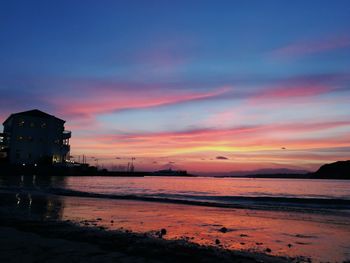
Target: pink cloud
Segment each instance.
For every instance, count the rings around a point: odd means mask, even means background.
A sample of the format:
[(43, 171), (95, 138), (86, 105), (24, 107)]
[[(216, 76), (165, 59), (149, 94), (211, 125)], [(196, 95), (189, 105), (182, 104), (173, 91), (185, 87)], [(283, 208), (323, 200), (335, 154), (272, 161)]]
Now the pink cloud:
[(286, 99), (291, 98), (306, 97), (315, 96), (327, 93), (332, 91), (334, 88), (322, 85), (321, 85), (315, 84), (317, 85), (310, 85), (294, 86), (276, 87), (264, 90), (263, 90), (256, 95), (252, 97), (252, 100), (267, 99), (273, 99), (271, 100), (280, 99)]
[(219, 88), (209, 91), (203, 91), (199, 92), (182, 90), (167, 89), (167, 88), (162, 89), (158, 87), (151, 87), (147, 89), (134, 89), (122, 86), (106, 87), (103, 86), (99, 88), (96, 87), (88, 89), (80, 95), (68, 97), (65, 95), (62, 97), (56, 97), (51, 101), (62, 115), (82, 118), (80, 117), (88, 118), (99, 114), (131, 109), (138, 109), (163, 106), (176, 104), (200, 100), (205, 100), (220, 96), (230, 91), (230, 88), (226, 87)]
[(322, 39), (315, 41), (310, 41), (298, 42), (290, 44), (286, 46), (273, 51), (272, 54), (275, 57), (293, 57), (297, 56), (298, 57), (306, 55), (324, 52), (345, 48), (350, 47), (350, 36), (337, 36), (339, 37), (334, 37), (326, 39)]
[[(156, 144), (163, 141), (173, 145), (185, 144), (189, 146), (194, 145), (213, 145), (218, 144), (222, 141), (228, 144), (243, 144), (253, 145), (259, 141), (261, 142), (266, 141), (266, 145), (273, 143), (276, 140), (281, 141), (278, 139), (274, 139), (268, 136), (275, 133), (284, 134), (291, 134), (295, 135), (301, 133), (317, 131), (317, 132), (340, 127), (350, 126), (350, 121), (332, 121), (328, 122), (300, 123), (279, 124), (259, 125), (246, 126), (223, 129), (203, 129), (187, 130), (175, 132), (136, 133), (122, 134), (105, 134), (98, 136), (99, 143), (111, 143), (116, 142), (120, 143), (124, 142), (128, 143), (133, 142), (142, 144), (148, 142), (152, 145), (151, 141)], [(88, 136), (82, 140), (88, 140), (92, 139)]]

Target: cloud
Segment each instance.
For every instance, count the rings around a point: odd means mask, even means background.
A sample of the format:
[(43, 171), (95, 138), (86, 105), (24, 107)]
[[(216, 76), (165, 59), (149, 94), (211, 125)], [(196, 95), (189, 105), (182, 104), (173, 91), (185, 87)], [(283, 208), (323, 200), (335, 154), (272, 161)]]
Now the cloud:
[(92, 151), (103, 154), (109, 154), (113, 156), (117, 153), (121, 155), (129, 155), (131, 154), (143, 157), (147, 156), (151, 158), (156, 158), (160, 156), (183, 156), (187, 154), (192, 154), (207, 153), (204, 157), (209, 158), (209, 153), (218, 152), (251, 152), (263, 150), (277, 150), (281, 152), (281, 146), (288, 148), (288, 151), (282, 151), (287, 153), (291, 150), (312, 148), (335, 147), (344, 147), (349, 146), (348, 142), (350, 138), (348, 133), (350, 126), (350, 121), (340, 121), (294, 123), (276, 124), (255, 125), (236, 127), (221, 129), (204, 129), (186, 130), (175, 132), (168, 132), (134, 133), (132, 132), (120, 134), (93, 134), (75, 138), (73, 148), (80, 151)]
[[(237, 100), (248, 99), (256, 103), (263, 100), (287, 100), (293, 98), (306, 98), (337, 91), (350, 89), (346, 86), (350, 79), (350, 73), (333, 73), (331, 74), (322, 74), (299, 76), (283, 79), (273, 79), (261, 86), (252, 88), (237, 87), (233, 84), (211, 87), (216, 84), (192, 83), (136, 83), (120, 82), (112, 80), (103, 80), (91, 78), (75, 79), (39, 78), (18, 77), (18, 80), (0, 80), (0, 85), (7, 88), (1, 88), (8, 96), (0, 100), (0, 108), (4, 119), (8, 113), (19, 111), (35, 108), (40, 104), (40, 108), (69, 121), (71, 127), (76, 130), (83, 127), (92, 126), (100, 130), (95, 116), (127, 110), (141, 110), (147, 108), (154, 108), (196, 102), (205, 102), (215, 100)], [(223, 121), (234, 117), (230, 113), (222, 113)], [(37, 87), (34, 89), (23, 89), (23, 83), (28, 83), (29, 87)], [(44, 88), (50, 85), (51, 89)]]
[(272, 100), (296, 98), (304, 97), (310, 97), (325, 94), (330, 92), (335, 89), (334, 88), (323, 85), (317, 84), (315, 85), (295, 86), (275, 87), (263, 90), (258, 93), (254, 96), (251, 97), (251, 100), (257, 101), (258, 100)]
[(224, 156), (217, 156), (216, 159), (219, 160), (227, 160), (230, 159)]
[(98, 141), (107, 143), (115, 141), (133, 142), (141, 142), (147, 140), (165, 140), (169, 142), (186, 143), (195, 142), (196, 138), (200, 142), (211, 141), (215, 142), (214, 138), (218, 139), (230, 137), (237, 138), (243, 137), (248, 138), (258, 135), (265, 135), (270, 132), (273, 133), (295, 133), (293, 134), (317, 131), (322, 131), (342, 127), (350, 126), (350, 121), (344, 120), (337, 121), (309, 122), (274, 124), (248, 125), (228, 128), (216, 129), (212, 128), (192, 129), (179, 131), (159, 132), (147, 132), (143, 133), (129, 132), (125, 132), (122, 134), (108, 134), (92, 135), (84, 138), (90, 139), (98, 137)]
[(321, 53), (350, 47), (350, 36), (336, 36), (334, 37), (326, 38), (313, 41), (296, 42), (277, 49), (272, 52), (272, 56), (278, 58), (291, 58), (300, 57), (313, 54)]
[(86, 118), (100, 114), (110, 113), (125, 110), (140, 109), (173, 105), (189, 102), (206, 100), (221, 96), (230, 91), (230, 88), (226, 87), (222, 87), (206, 91), (196, 91), (155, 87), (150, 86), (143, 89), (135, 89), (116, 85), (112, 87), (104, 87), (102, 86), (98, 88), (85, 90), (79, 97), (75, 96), (68, 96), (64, 95), (63, 97), (58, 96), (49, 99), (64, 115), (79, 118)]

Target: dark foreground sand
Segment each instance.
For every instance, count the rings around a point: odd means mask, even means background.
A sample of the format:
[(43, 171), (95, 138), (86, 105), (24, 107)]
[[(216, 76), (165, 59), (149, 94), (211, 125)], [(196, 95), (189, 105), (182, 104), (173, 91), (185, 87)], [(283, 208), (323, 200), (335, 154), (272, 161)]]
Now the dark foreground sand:
[(0, 262), (283, 262), (298, 261), (299, 259), (290, 259), (279, 257), (275, 257), (263, 254), (246, 252), (230, 251), (214, 247), (207, 247), (193, 244), (183, 240), (171, 241), (146, 235), (146, 234), (127, 233), (120, 231), (106, 231), (102, 229), (97, 229), (78, 226), (70, 222), (51, 220), (48, 221), (35, 218), (29, 218), (24, 214), (18, 213), (15, 211), (10, 211), (6, 208), (2, 207), (0, 210)]

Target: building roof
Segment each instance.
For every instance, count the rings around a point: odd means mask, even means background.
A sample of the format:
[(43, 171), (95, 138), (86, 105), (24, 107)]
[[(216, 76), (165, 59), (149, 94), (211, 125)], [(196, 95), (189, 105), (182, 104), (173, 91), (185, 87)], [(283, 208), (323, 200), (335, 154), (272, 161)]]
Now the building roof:
[(33, 109), (35, 110), (32, 110), (16, 113), (11, 114), (3, 123), (4, 124), (13, 117), (18, 116), (29, 116), (45, 118), (54, 118), (59, 121), (64, 122), (66, 122), (65, 121), (54, 116), (44, 112), (37, 109)]

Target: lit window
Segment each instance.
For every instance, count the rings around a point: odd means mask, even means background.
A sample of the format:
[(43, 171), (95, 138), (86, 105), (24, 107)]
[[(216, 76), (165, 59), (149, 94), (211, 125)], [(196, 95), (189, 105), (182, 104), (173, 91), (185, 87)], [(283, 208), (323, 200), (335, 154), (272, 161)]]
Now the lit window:
[(41, 128), (46, 128), (47, 124), (46, 126), (46, 123), (42, 123), (41, 126)]
[(24, 140), (23, 139), (23, 136), (17, 136), (17, 140), (20, 141)]
[(24, 120), (20, 120), (18, 123), (18, 125), (19, 127), (23, 127), (24, 125)]

